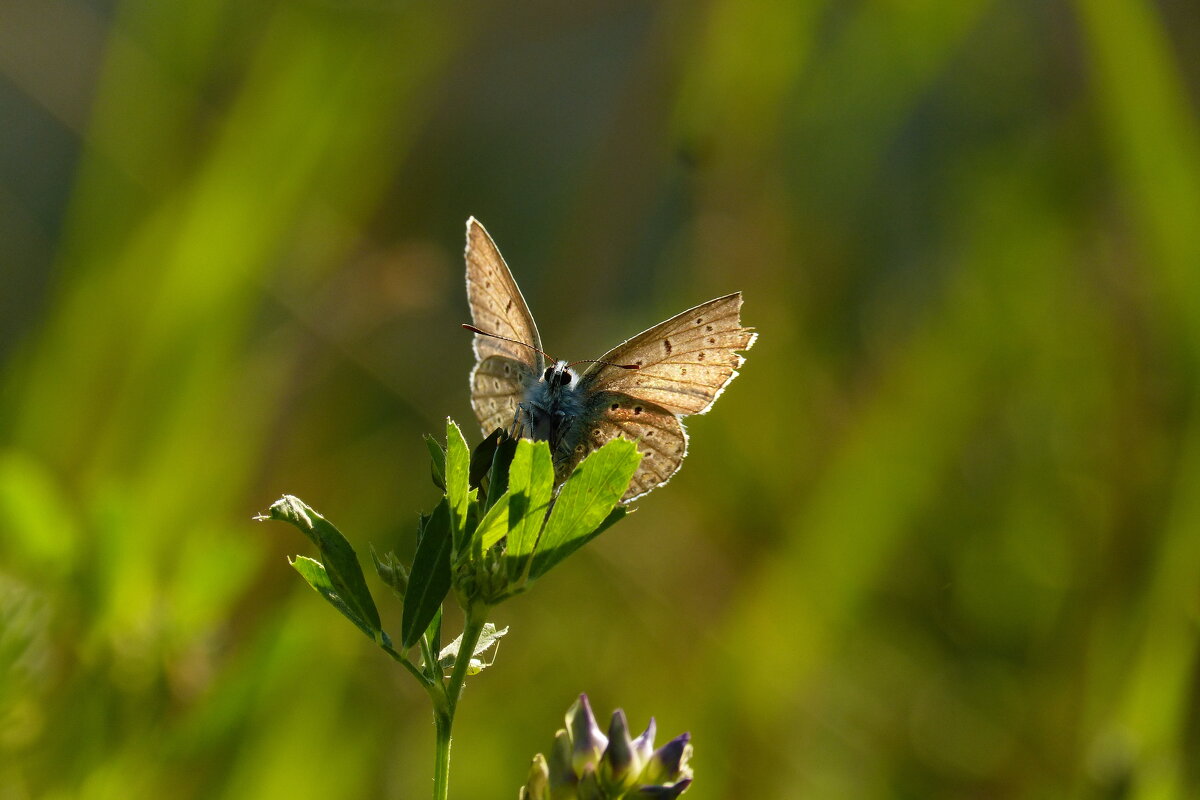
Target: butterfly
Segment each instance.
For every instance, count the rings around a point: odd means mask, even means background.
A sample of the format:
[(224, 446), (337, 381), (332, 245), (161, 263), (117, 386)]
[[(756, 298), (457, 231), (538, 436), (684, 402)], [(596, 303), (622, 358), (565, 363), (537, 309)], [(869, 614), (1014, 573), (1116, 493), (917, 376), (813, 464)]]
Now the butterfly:
[[(706, 413), (734, 377), (745, 359), (735, 351), (750, 349), (758, 334), (740, 324), (741, 293), (733, 293), (695, 306), (637, 335), (593, 361), (568, 363), (546, 355), (533, 317), (504, 259), (484, 227), (472, 217), (467, 222), (466, 251), (466, 286), (472, 318), (473, 346), (476, 362), (470, 374), (472, 406), (485, 435), (498, 428), (508, 428), (514, 435), (549, 442), (559, 484), (567, 478), (585, 455), (617, 436), (637, 442), (643, 458), (621, 501), (629, 502), (666, 483), (676, 473), (687, 453), (688, 437), (680, 417)], [(579, 375), (571, 367), (584, 362), (591, 365)]]

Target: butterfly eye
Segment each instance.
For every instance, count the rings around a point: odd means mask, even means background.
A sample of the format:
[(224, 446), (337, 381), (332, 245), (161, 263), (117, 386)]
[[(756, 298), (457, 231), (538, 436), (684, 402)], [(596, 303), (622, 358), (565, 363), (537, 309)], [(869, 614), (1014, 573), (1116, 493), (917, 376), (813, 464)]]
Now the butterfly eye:
[(569, 372), (563, 371), (561, 374), (559, 379), (560, 385), (567, 386), (571, 381), (572, 377)]
[(554, 369), (552, 366), (551, 368), (547, 368), (543, 376), (543, 380), (548, 381), (546, 382), (552, 381), (554, 373)]

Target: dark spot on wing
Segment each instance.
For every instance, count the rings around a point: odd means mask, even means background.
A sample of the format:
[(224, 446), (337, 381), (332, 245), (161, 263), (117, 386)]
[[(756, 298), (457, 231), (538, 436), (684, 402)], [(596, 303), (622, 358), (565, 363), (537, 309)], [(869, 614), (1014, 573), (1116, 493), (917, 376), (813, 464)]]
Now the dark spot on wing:
[(673, 349), (672, 345), (669, 339), (664, 339), (663, 342), (665, 351), (667, 355), (671, 354)]
[(640, 406), (635, 406), (634, 411), (635, 414), (641, 414), (643, 410), (644, 409)]
[(713, 326), (711, 325), (707, 325), (706, 327), (706, 331), (708, 332), (712, 332), (713, 330)]
[(700, 352), (697, 357), (700, 361), (704, 360), (705, 356), (705, 352)]
[[(511, 310), (511, 309), (513, 305), (513, 300), (514, 299), (510, 298), (506, 306), (506, 312)], [(709, 329), (711, 330), (711, 325)]]
[(619, 409), (619, 404), (617, 403), (613, 403), (610, 408), (611, 411), (615, 411)]
[(696, 320), (696, 324), (699, 325), (703, 323), (703, 318), (697, 318)]

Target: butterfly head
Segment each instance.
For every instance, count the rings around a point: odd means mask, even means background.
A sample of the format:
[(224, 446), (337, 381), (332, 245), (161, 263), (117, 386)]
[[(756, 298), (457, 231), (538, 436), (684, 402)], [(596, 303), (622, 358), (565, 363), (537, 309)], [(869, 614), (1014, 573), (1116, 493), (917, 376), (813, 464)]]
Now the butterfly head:
[(554, 365), (547, 368), (542, 376), (542, 380), (554, 388), (570, 386), (578, 377), (570, 367), (568, 363), (564, 361), (557, 361)]

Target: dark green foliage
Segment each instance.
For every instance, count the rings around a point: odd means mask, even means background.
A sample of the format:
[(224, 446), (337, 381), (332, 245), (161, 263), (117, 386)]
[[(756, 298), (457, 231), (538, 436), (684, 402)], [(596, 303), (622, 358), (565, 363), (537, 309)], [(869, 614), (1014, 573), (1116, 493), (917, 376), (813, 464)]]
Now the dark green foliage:
[(451, 581), (450, 564), (452, 541), (449, 505), (445, 498), (434, 510), (424, 526), (417, 547), (404, 604), (401, 641), (405, 649), (414, 646), (438, 611), (449, 590)]

